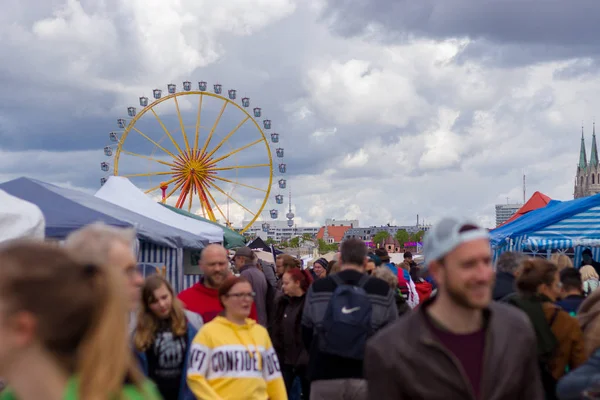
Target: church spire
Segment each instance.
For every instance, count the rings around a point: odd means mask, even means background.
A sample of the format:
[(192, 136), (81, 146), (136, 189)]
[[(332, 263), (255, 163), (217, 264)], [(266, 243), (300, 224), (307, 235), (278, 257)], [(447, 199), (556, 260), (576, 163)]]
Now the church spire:
[(579, 166), (582, 170), (583, 169), (587, 167), (587, 158), (585, 144), (583, 128), (583, 125), (582, 127), (582, 133), (581, 140), (580, 153)]
[(592, 145), (590, 161), (591, 166), (596, 167), (598, 166), (598, 153), (596, 141), (595, 128), (595, 123), (594, 121), (593, 128)]

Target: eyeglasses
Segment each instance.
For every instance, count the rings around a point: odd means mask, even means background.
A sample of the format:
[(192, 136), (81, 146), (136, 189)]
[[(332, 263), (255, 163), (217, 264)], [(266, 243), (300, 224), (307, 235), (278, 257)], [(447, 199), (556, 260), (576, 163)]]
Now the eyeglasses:
[(248, 293), (233, 293), (227, 294), (227, 297), (232, 297), (238, 299), (246, 298), (250, 299), (254, 299), (256, 295), (256, 293), (255, 292), (252, 292)]

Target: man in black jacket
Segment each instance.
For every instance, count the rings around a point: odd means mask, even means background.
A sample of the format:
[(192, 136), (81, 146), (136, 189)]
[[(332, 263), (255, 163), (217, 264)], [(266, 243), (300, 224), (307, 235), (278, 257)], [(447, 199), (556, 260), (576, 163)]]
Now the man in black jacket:
[(492, 296), (494, 301), (498, 301), (511, 294), (515, 293), (515, 289), (514, 285), (515, 279), (515, 274), (522, 261), (525, 257), (522, 253), (510, 252), (506, 252), (501, 254), (496, 262), (496, 278)]
[[(364, 281), (367, 258), (367, 249), (364, 243), (358, 239), (348, 239), (342, 243), (340, 256), (341, 268), (340, 272), (315, 281), (307, 292), (302, 319), (302, 331), (304, 343), (310, 354), (308, 370), (308, 378), (311, 383), (310, 400), (325, 400), (364, 399), (366, 395), (366, 383), (363, 376), (363, 360), (338, 356), (320, 350), (318, 330), (324, 320), (332, 296), (337, 287), (336, 276), (346, 285), (359, 286), (359, 280), (365, 282), (362, 286), (371, 304), (371, 312), (370, 329), (372, 333), (376, 332), (397, 318), (397, 309), (393, 291), (385, 281), (370, 276)], [(342, 308), (341, 312), (347, 314), (355, 309), (346, 310)]]

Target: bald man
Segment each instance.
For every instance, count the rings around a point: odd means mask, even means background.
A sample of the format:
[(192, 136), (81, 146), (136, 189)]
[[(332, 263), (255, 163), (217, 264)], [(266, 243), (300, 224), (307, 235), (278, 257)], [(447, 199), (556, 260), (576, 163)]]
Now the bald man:
[[(201, 315), (204, 323), (209, 322), (222, 312), (223, 309), (219, 301), (218, 290), (221, 285), (231, 274), (230, 265), (227, 251), (223, 246), (216, 244), (211, 244), (202, 250), (199, 266), (203, 275), (200, 282), (185, 290), (179, 293), (178, 297), (183, 303), (186, 309)], [(256, 308), (254, 304), (250, 314), (250, 318), (257, 320)]]

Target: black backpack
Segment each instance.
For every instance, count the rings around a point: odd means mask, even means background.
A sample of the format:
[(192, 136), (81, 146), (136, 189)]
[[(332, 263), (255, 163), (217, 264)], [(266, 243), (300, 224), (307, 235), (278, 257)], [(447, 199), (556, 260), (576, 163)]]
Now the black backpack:
[(351, 359), (363, 360), (367, 340), (372, 334), (371, 320), (372, 310), (372, 305), (364, 286), (369, 279), (368, 275), (363, 275), (356, 286), (347, 284), (340, 279), (338, 274), (330, 275), (337, 286), (330, 299), (322, 321), (317, 327), (319, 350), (323, 353)]

